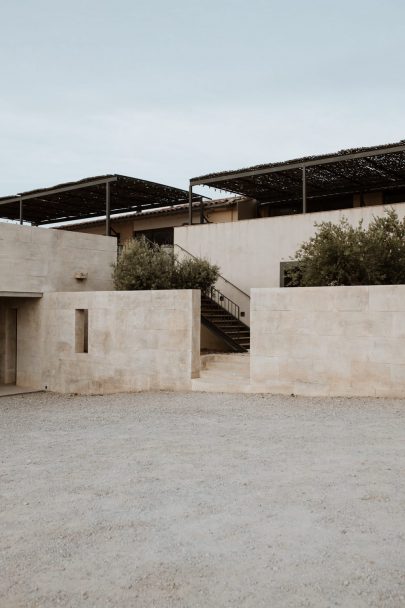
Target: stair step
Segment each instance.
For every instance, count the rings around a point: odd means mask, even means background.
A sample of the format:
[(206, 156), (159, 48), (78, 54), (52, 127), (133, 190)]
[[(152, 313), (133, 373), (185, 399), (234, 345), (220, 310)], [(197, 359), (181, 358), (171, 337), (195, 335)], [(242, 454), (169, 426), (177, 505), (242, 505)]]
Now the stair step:
[(208, 361), (223, 362), (227, 362), (231, 361), (238, 362), (245, 362), (247, 365), (250, 360), (249, 354), (239, 353), (212, 353), (210, 354), (202, 355), (201, 359), (206, 362)]
[(247, 362), (240, 362), (234, 361), (236, 362), (228, 361), (230, 362), (222, 361), (211, 361), (210, 360), (202, 362), (202, 366), (207, 369), (212, 367), (226, 370), (227, 369), (233, 369), (240, 370), (249, 369), (251, 363)]
[(235, 370), (249, 370), (250, 366), (250, 355), (231, 353), (224, 354), (216, 353), (214, 354), (203, 355), (201, 358), (201, 369), (209, 369), (212, 367), (225, 370), (230, 369)]
[(227, 318), (234, 320), (238, 320), (236, 316), (231, 314), (228, 312), (224, 311), (210, 310), (202, 309), (201, 312), (203, 315), (207, 315), (220, 317)]
[(221, 336), (232, 350), (236, 352), (244, 352), (250, 349), (250, 328), (247, 326), (229, 311), (222, 307), (220, 303), (214, 301), (207, 295), (203, 294), (201, 298), (201, 314), (207, 325), (210, 325), (217, 330), (219, 336)]
[(240, 363), (234, 362), (236, 363), (228, 362), (230, 363), (224, 362), (215, 362), (209, 361), (203, 363), (203, 369), (210, 369), (211, 367), (217, 369), (217, 368), (226, 370), (228, 369), (235, 370), (239, 371), (248, 370), (250, 367), (249, 363)]
[(250, 334), (249, 330), (241, 329), (230, 328), (228, 329), (227, 329), (226, 333), (230, 335), (234, 334), (243, 336), (244, 338), (246, 335), (246, 334), (250, 335)]
[(251, 392), (250, 387), (249, 380), (243, 383), (238, 383), (233, 380), (230, 382), (226, 382), (226, 380), (214, 381), (207, 381), (204, 379), (198, 378), (192, 380), (192, 391), (201, 392), (208, 392), (231, 393), (247, 393)]
[(203, 365), (207, 366), (222, 367), (226, 369), (229, 368), (245, 369), (249, 368), (249, 362), (229, 361), (230, 362), (224, 361), (216, 361), (208, 360), (203, 362)]
[(238, 372), (229, 371), (225, 373), (221, 370), (216, 370), (210, 369), (208, 370), (202, 370), (200, 373), (200, 380), (211, 383), (221, 382), (222, 383), (235, 382), (238, 384), (245, 384), (250, 382), (250, 376), (249, 372), (242, 374)]

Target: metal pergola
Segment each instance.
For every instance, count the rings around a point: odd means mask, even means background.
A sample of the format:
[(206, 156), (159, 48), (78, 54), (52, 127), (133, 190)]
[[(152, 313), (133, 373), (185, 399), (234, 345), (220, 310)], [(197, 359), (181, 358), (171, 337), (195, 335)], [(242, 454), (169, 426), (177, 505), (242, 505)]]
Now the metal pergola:
[[(301, 201), (302, 214), (308, 211), (308, 200), (360, 193), (405, 187), (405, 139), (397, 143), (373, 147), (343, 150), (338, 153), (300, 158), (288, 161), (255, 166), (239, 170), (209, 174), (191, 179), (189, 187), (189, 223), (192, 224), (191, 206), (194, 199), (193, 186), (203, 185), (245, 196), (255, 200), (259, 203), (285, 205), (294, 201)], [(204, 219), (204, 202), (200, 200), (200, 224)]]
[[(129, 212), (137, 212), (166, 207), (174, 207), (186, 203), (188, 199), (188, 191), (166, 185), (136, 178), (115, 174), (111, 174), (82, 179), (78, 181), (61, 184), (53, 187), (29, 191), (10, 197), (0, 197), (0, 218), (18, 221), (22, 224), (27, 221), (37, 226), (99, 217), (105, 215), (106, 235), (110, 235), (110, 226), (111, 214), (117, 214)], [(198, 202), (203, 198), (199, 195), (193, 195), (192, 202)]]

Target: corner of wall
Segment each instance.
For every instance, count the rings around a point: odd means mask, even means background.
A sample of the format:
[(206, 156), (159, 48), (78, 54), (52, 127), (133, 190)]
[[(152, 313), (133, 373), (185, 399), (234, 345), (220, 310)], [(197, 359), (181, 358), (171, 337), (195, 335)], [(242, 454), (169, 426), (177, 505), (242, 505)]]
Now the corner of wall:
[(192, 316), (191, 325), (191, 378), (199, 377), (200, 373), (200, 347), (201, 325), (201, 294), (200, 290), (191, 290), (191, 312)]

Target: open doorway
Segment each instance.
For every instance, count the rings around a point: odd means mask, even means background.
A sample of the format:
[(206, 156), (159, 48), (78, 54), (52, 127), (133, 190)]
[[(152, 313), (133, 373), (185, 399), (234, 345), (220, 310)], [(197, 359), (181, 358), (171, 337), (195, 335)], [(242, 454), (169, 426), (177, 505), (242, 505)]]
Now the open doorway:
[(17, 309), (0, 303), (0, 385), (15, 385), (17, 372)]

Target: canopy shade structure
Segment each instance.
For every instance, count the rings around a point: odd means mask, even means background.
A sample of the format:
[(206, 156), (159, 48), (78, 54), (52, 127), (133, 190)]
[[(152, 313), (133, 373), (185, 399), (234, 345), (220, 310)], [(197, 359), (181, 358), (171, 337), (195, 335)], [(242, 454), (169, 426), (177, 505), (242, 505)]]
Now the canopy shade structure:
[[(185, 190), (158, 183), (116, 174), (110, 174), (83, 179), (78, 181), (61, 184), (53, 187), (24, 192), (14, 196), (0, 198), (0, 217), (11, 220), (27, 221), (35, 225), (43, 225), (106, 216), (107, 234), (109, 234), (109, 221), (111, 213), (117, 214), (134, 211), (139, 212), (146, 210), (179, 205), (187, 202), (189, 193)], [(202, 197), (198, 195), (193, 195), (193, 201), (200, 201)]]
[(192, 195), (192, 186), (205, 185), (255, 199), (260, 203), (286, 204), (291, 201), (302, 200), (302, 211), (306, 212), (307, 200), (313, 198), (332, 197), (338, 195), (361, 193), (405, 187), (405, 139), (397, 143), (371, 147), (343, 150), (333, 154), (305, 157), (288, 161), (259, 165), (243, 169), (208, 174), (190, 179), (190, 191)]

